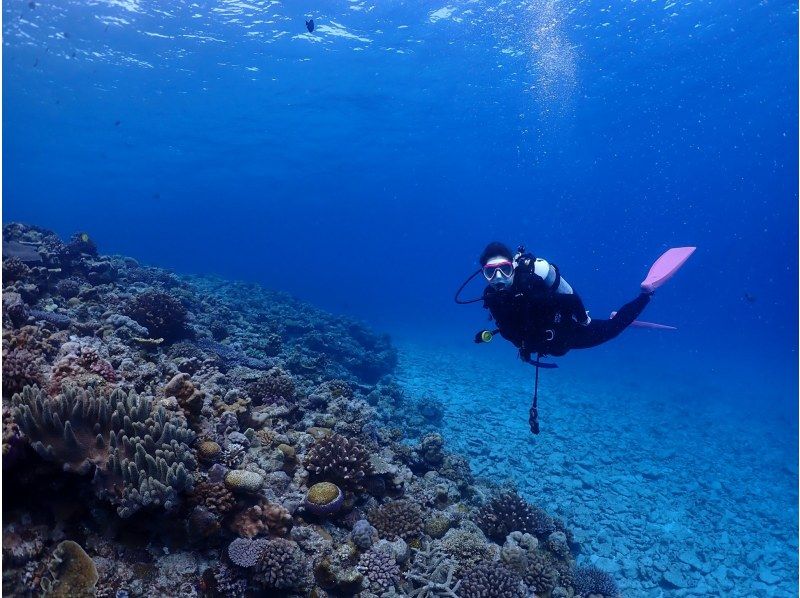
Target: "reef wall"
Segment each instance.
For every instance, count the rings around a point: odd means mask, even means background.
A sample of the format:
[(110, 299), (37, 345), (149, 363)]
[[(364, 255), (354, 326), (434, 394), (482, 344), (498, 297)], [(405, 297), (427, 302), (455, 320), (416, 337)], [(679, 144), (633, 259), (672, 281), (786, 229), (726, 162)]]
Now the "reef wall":
[(8, 595), (89, 596), (402, 596), (525, 597), (617, 596), (615, 580), (598, 569), (575, 567), (576, 545), (566, 524), (525, 501), (513, 490), (475, 481), (464, 458), (448, 451), (436, 430), (444, 409), (436, 399), (410, 401), (392, 377), (398, 359), (389, 339), (350, 319), (331, 315), (281, 293), (208, 277), (184, 277), (119, 256), (101, 256), (88, 233), (78, 233), (65, 243), (49, 230), (11, 223), (3, 228), (3, 591)]

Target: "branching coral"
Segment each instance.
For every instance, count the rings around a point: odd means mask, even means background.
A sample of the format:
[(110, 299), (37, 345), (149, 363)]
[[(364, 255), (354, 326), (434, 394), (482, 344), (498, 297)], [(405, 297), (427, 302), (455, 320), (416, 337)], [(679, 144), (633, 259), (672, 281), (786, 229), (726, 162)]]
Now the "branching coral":
[(280, 368), (272, 368), (257, 380), (248, 385), (248, 393), (255, 404), (270, 404), (279, 401), (288, 401), (293, 398), (295, 391), (295, 384), (293, 376)]
[(574, 588), (576, 593), (586, 597), (590, 595), (599, 595), (605, 598), (615, 598), (620, 595), (618, 587), (611, 576), (606, 572), (594, 566), (576, 567), (573, 571), (572, 575)]
[(141, 325), (147, 328), (151, 337), (156, 338), (163, 338), (169, 342), (186, 336), (187, 331), (186, 326), (187, 311), (181, 302), (169, 294), (158, 291), (148, 291), (133, 298), (126, 307), (126, 314)]
[(541, 526), (537, 520), (537, 512), (514, 491), (505, 491), (495, 496), (481, 508), (476, 518), (476, 522), (482, 530), (489, 538), (498, 543), (503, 543), (508, 534), (514, 531), (520, 531), (524, 533), (535, 533)]
[(357, 569), (368, 581), (369, 587), (369, 591), (375, 594), (379, 594), (387, 591), (401, 580), (400, 569), (393, 555), (389, 553), (370, 550), (360, 557)]
[(114, 504), (120, 517), (128, 517), (143, 507), (158, 504), (169, 510), (179, 504), (178, 494), (193, 487), (192, 473), (196, 468), (196, 462), (189, 448), (195, 434), (187, 428), (185, 420), (160, 408), (154, 411), (152, 399), (115, 389), (108, 399), (94, 396), (93, 392), (69, 388), (53, 399), (28, 386), (23, 392), (13, 397), (15, 419), (37, 453), (45, 459), (62, 463), (64, 471), (87, 474), (94, 470), (94, 482), (96, 493)]
[(34, 385), (41, 385), (42, 381), (41, 370), (35, 355), (26, 349), (13, 349), (4, 354), (2, 365), (2, 382), (3, 392), (11, 394), (22, 391), (25, 386)]
[(369, 521), (378, 531), (380, 537), (392, 540), (399, 538), (407, 540), (419, 537), (422, 532), (424, 524), (421, 508), (415, 503), (403, 500), (383, 504), (370, 514)]
[(232, 492), (225, 487), (224, 484), (205, 481), (196, 483), (189, 497), (190, 504), (204, 507), (216, 515), (223, 516), (230, 512), (235, 504), (235, 500)]
[(463, 578), (459, 594), (463, 598), (482, 598), (486, 597), (499, 598), (524, 598), (526, 594), (524, 586), (520, 577), (504, 565), (492, 562), (482, 562), (468, 571)]
[(259, 575), (255, 578), (266, 588), (275, 589), (289, 589), (302, 587), (307, 584), (310, 574), (309, 564), (295, 542), (279, 538), (267, 542), (264, 547), (259, 560), (255, 567)]
[(405, 575), (409, 588), (406, 594), (412, 598), (460, 598), (459, 589), (462, 581), (455, 579), (457, 564), (454, 559), (444, 552), (440, 546), (429, 544), (420, 549), (414, 549), (414, 558), (409, 570)]
[(337, 434), (332, 435), (318, 439), (308, 452), (305, 461), (305, 466), (317, 480), (333, 482), (342, 487), (353, 489), (362, 487), (366, 477), (372, 473), (372, 469), (369, 458), (369, 453), (359, 441)]

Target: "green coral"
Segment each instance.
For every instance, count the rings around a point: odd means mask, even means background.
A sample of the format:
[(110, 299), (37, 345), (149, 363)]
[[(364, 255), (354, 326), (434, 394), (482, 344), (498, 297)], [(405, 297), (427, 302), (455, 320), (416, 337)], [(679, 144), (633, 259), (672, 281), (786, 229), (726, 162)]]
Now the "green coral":
[(46, 598), (81, 598), (95, 595), (95, 587), (99, 578), (97, 570), (93, 561), (80, 545), (73, 541), (67, 540), (62, 542), (56, 547), (49, 568), (52, 578), (42, 578), (41, 585)]
[(97, 494), (116, 506), (118, 514), (125, 519), (145, 506), (158, 505), (170, 510), (178, 505), (180, 492), (191, 490), (196, 461), (189, 447), (195, 438), (181, 415), (166, 412), (162, 406), (154, 410), (152, 399), (117, 389), (107, 398), (95, 396), (91, 391), (68, 388), (55, 397), (48, 397), (35, 388), (26, 387), (21, 394), (13, 395), (14, 418), (36, 452), (44, 459), (61, 463), (64, 470), (81, 474), (94, 473), (93, 481)]

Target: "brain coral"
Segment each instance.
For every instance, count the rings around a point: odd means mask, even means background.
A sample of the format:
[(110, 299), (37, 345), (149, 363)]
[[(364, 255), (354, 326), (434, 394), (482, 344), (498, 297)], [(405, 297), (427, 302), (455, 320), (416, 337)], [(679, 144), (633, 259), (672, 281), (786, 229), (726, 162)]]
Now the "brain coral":
[(187, 428), (185, 419), (166, 412), (162, 407), (154, 410), (152, 399), (117, 389), (107, 398), (97, 397), (90, 391), (69, 388), (56, 397), (49, 397), (27, 386), (23, 392), (13, 396), (14, 417), (36, 452), (44, 459), (61, 463), (64, 470), (81, 474), (95, 473), (93, 481), (96, 493), (113, 503), (121, 517), (128, 517), (141, 508), (150, 505), (160, 505), (169, 510), (178, 505), (180, 492), (191, 490), (196, 462), (189, 448), (195, 434)]
[(591, 595), (600, 595), (606, 598), (614, 598), (620, 595), (618, 587), (611, 576), (606, 572), (594, 566), (587, 567), (576, 567), (573, 571), (572, 575), (574, 588), (577, 593), (585, 597)]
[(288, 589), (301, 587), (307, 583), (310, 571), (309, 564), (297, 544), (291, 541), (280, 538), (268, 541), (265, 545), (256, 569), (259, 575), (256, 579), (267, 588), (278, 589)]
[(521, 578), (515, 573), (502, 564), (491, 562), (482, 562), (468, 571), (463, 578), (459, 593), (462, 598), (523, 598), (527, 595)]
[(380, 537), (392, 540), (399, 538), (406, 540), (419, 537), (422, 532), (424, 524), (422, 510), (418, 504), (409, 501), (399, 500), (383, 504), (369, 514), (369, 522), (377, 529)]
[(186, 336), (187, 331), (186, 326), (187, 311), (179, 300), (168, 294), (158, 291), (148, 291), (130, 300), (124, 313), (141, 325), (147, 328), (151, 337), (158, 338), (163, 338), (167, 341), (172, 341)]
[(476, 522), (485, 534), (495, 542), (502, 544), (510, 533), (514, 531), (520, 531), (524, 533), (535, 533), (539, 527), (535, 510), (514, 491), (505, 491), (495, 496), (481, 508), (476, 518)]
[(357, 440), (348, 438), (339, 434), (332, 435), (318, 439), (308, 452), (305, 459), (305, 466), (317, 480), (333, 482), (342, 487), (357, 489), (363, 486), (364, 479), (372, 473), (369, 455), (365, 447)]

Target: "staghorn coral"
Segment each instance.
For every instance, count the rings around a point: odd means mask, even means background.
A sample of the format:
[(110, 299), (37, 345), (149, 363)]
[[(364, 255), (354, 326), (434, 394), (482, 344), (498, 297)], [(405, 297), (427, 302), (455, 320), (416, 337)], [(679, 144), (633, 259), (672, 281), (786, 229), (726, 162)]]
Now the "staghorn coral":
[(522, 579), (515, 573), (504, 565), (492, 562), (481, 562), (467, 572), (463, 578), (459, 594), (463, 598), (524, 598), (526, 594)]
[(290, 589), (302, 587), (308, 583), (310, 574), (310, 567), (303, 554), (295, 542), (279, 538), (266, 542), (260, 558), (255, 568), (258, 574), (255, 578), (264, 587), (272, 589)]
[(400, 569), (394, 557), (391, 553), (381, 552), (371, 550), (362, 554), (356, 569), (363, 574), (368, 583), (368, 588), (370, 592), (377, 594), (387, 591), (401, 580)]
[(606, 572), (594, 566), (577, 567), (572, 570), (573, 586), (576, 593), (582, 596), (587, 597), (591, 595), (607, 598), (617, 598), (620, 594), (619, 589), (611, 576)]
[(358, 441), (339, 434), (331, 434), (330, 436), (319, 438), (307, 453), (304, 463), (306, 468), (316, 479), (335, 483), (341, 487), (352, 489), (358, 489), (362, 487), (366, 477), (372, 473), (369, 454), (365, 447)]
[(535, 533), (539, 528), (535, 510), (514, 491), (505, 491), (496, 495), (478, 511), (476, 522), (487, 537), (498, 543), (503, 543), (506, 537), (513, 531), (520, 531), (524, 533)]
[(119, 516), (128, 517), (143, 507), (157, 504), (169, 510), (178, 505), (180, 491), (191, 490), (196, 462), (189, 448), (194, 436), (183, 418), (168, 414), (163, 408), (153, 409), (152, 399), (117, 389), (107, 399), (97, 397), (90, 391), (69, 388), (55, 398), (47, 397), (37, 390), (26, 387), (23, 392), (13, 397), (15, 419), (37, 453), (44, 459), (61, 463), (65, 471), (86, 474), (94, 471), (93, 484), (98, 495), (116, 505)]
[(424, 525), (422, 511), (418, 504), (405, 500), (399, 500), (383, 504), (369, 514), (369, 521), (378, 531), (380, 537), (392, 540), (399, 538), (406, 540), (419, 537), (423, 530)]
[(292, 516), (282, 505), (262, 501), (261, 503), (238, 512), (231, 523), (231, 529), (241, 537), (251, 538), (261, 535), (286, 536), (292, 526)]
[(130, 300), (125, 309), (125, 314), (141, 325), (147, 328), (151, 337), (156, 338), (163, 338), (167, 341), (173, 341), (185, 337), (187, 333), (186, 323), (187, 313), (186, 309), (178, 299), (166, 293), (159, 291), (147, 291)]
[(429, 544), (419, 549), (414, 549), (414, 560), (405, 575), (408, 587), (404, 594), (412, 598), (460, 598), (459, 589), (462, 582), (455, 577), (457, 564), (455, 560), (442, 550), (441, 546)]
[(34, 354), (26, 349), (13, 349), (3, 354), (2, 369), (2, 384), (3, 392), (10, 394), (22, 391), (25, 386), (42, 385), (42, 376), (39, 364)]
[(67, 540), (60, 543), (53, 553), (53, 558), (48, 568), (51, 576), (43, 579), (41, 583), (45, 596), (56, 598), (81, 598), (95, 595), (94, 589), (99, 578), (96, 566), (80, 545), (73, 541)]
[(195, 484), (193, 489), (189, 496), (189, 504), (197, 506), (202, 506), (212, 513), (219, 516), (224, 516), (232, 510), (235, 503), (234, 497), (231, 491), (226, 488), (223, 484), (205, 481)]

